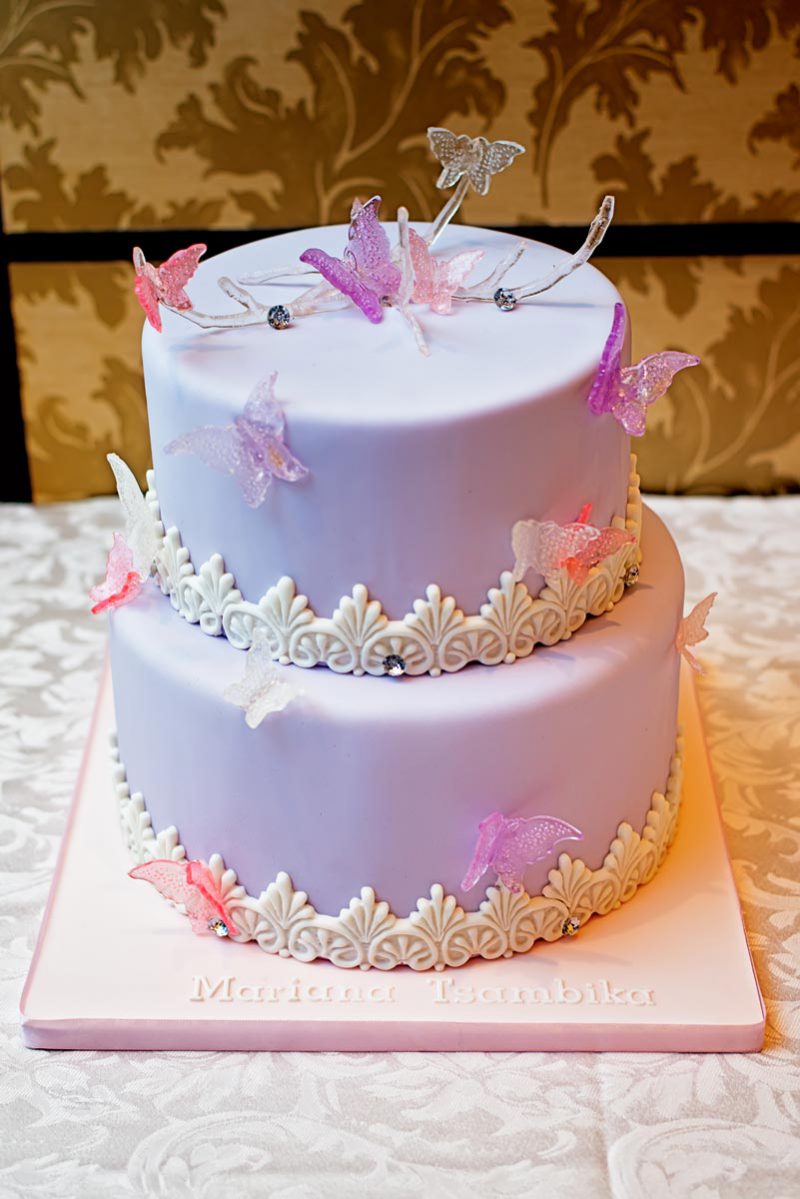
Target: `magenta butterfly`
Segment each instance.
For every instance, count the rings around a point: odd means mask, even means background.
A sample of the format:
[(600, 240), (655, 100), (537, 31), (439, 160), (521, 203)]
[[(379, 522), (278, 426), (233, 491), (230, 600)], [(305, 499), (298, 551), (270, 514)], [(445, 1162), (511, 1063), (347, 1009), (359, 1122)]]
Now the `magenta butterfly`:
[(581, 584), (587, 577), (590, 569), (625, 545), (635, 541), (633, 534), (623, 529), (591, 526), (588, 522), (592, 506), (586, 503), (575, 522), (561, 525), (551, 521), (524, 520), (516, 522), (512, 531), (512, 546), (515, 556), (514, 578), (519, 582), (531, 568), (544, 577), (550, 577), (557, 569), (565, 568), (576, 583)]
[(461, 889), (465, 891), (472, 889), (487, 870), (493, 868), (502, 884), (510, 891), (515, 892), (521, 890), (526, 867), (550, 855), (558, 843), (564, 840), (583, 840), (582, 832), (565, 821), (550, 816), (535, 816), (530, 818), (508, 817), (499, 812), (493, 812), (479, 824), (479, 834), (472, 860), (461, 883)]
[(300, 255), (300, 261), (314, 267), (333, 287), (352, 300), (373, 324), (383, 320), (383, 299), (393, 296), (399, 289), (401, 282), (401, 271), (393, 262), (388, 238), (379, 221), (380, 196), (374, 196), (363, 206), (357, 199), (352, 206), (347, 246), (341, 260), (320, 249), (310, 248)]
[(424, 238), (413, 230), (409, 228), (409, 243), (414, 275), (414, 287), (412, 297), (413, 303), (428, 304), (431, 310), (439, 314), (447, 314), (451, 312), (453, 295), (464, 282), (483, 254), (482, 250), (463, 251), (448, 259), (439, 258), (432, 255)]
[(697, 645), (706, 639), (709, 634), (705, 627), (705, 622), (717, 596), (718, 592), (712, 592), (696, 604), (693, 608), (680, 622), (676, 638), (676, 647), (693, 669), (699, 673), (703, 673), (703, 668), (699, 661), (691, 652), (689, 647)]
[(600, 362), (588, 399), (589, 409), (595, 414), (611, 413), (631, 436), (641, 436), (645, 433), (647, 408), (666, 393), (676, 373), (681, 370), (699, 364), (700, 359), (695, 356), (675, 351), (665, 351), (653, 354), (628, 367), (620, 366), (626, 325), (624, 304), (615, 304), (611, 330), (602, 351)]
[(212, 932), (219, 936), (227, 936), (236, 933), (236, 928), (225, 906), (219, 886), (211, 870), (204, 862), (197, 860), (177, 862), (170, 859), (154, 859), (138, 865), (129, 871), (130, 878), (147, 880), (166, 899), (176, 904), (184, 904), (193, 931), (198, 934)]
[(157, 269), (147, 262), (141, 249), (136, 246), (133, 251), (133, 261), (136, 273), (134, 291), (150, 325), (158, 331), (163, 331), (159, 308), (160, 304), (182, 311), (190, 310), (193, 306), (190, 298), (184, 289), (195, 273), (200, 259), (207, 249), (206, 244), (198, 243), (175, 253)]
[(210, 467), (231, 474), (235, 479), (248, 506), (255, 509), (264, 502), (273, 477), (289, 482), (296, 482), (307, 476), (308, 470), (290, 451), (284, 442), (285, 422), (284, 414), (274, 395), (277, 372), (259, 382), (250, 394), (241, 416), (237, 416), (232, 424), (224, 426), (202, 426), (177, 438), (164, 447), (167, 454), (188, 453), (196, 455)]
[(111, 608), (118, 607), (135, 599), (141, 590), (143, 583), (142, 575), (135, 569), (133, 553), (121, 533), (115, 532), (113, 536), (113, 544), (108, 556), (105, 580), (90, 589), (89, 597), (92, 602), (91, 613), (97, 614)]

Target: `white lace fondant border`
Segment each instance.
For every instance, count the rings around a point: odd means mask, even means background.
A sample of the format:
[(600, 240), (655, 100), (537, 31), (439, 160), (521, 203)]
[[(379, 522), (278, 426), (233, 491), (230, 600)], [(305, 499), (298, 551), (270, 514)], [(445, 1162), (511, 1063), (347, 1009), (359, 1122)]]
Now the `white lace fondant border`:
[[(594, 870), (563, 852), (540, 895), (510, 892), (500, 884), (489, 886), (477, 910), (468, 912), (438, 884), (431, 887), (430, 897), (417, 900), (416, 911), (398, 918), (369, 886), (336, 916), (317, 913), (304, 892), (295, 889), (288, 874), (282, 873), (257, 897), (250, 896), (218, 854), (208, 860), (235, 928), (233, 939), (240, 942), (256, 941), (262, 950), (306, 962), (325, 958), (339, 967), (387, 970), (403, 964), (419, 971), (460, 966), (475, 957), (491, 959), (527, 952), (537, 940), (553, 941), (578, 929), (594, 916), (605, 915), (633, 897), (638, 888), (653, 879), (675, 835), (681, 795), (683, 742), (680, 729), (664, 795), (655, 791), (642, 830), (637, 833), (628, 822), (621, 823), (601, 867)], [(114, 777), (124, 840), (136, 864), (158, 857), (182, 861), (187, 857), (175, 826), (156, 833), (141, 793), (131, 794), (113, 739)]]
[(467, 615), (434, 583), (426, 588), (426, 598), (415, 600), (412, 612), (399, 619), (389, 619), (363, 585), (358, 583), (329, 618), (317, 616), (291, 579), (285, 576), (256, 603), (244, 599), (220, 554), (214, 554), (197, 572), (175, 526), (164, 532), (152, 472), (148, 474), (148, 500), (163, 543), (155, 561), (160, 585), (182, 617), (210, 636), (224, 635), (236, 649), (249, 649), (257, 630), (263, 630), (274, 660), (307, 668), (322, 664), (339, 673), (383, 675), (400, 659), (399, 673), (415, 675), (458, 671), (471, 662), (493, 666), (529, 656), (537, 644), (552, 645), (570, 637), (589, 617), (610, 610), (622, 595), (629, 569), (640, 561), (641, 499), (635, 457), (632, 453), (625, 517), (614, 517), (612, 525), (633, 532), (635, 539), (592, 569), (584, 583), (576, 584), (564, 568), (552, 574), (536, 597), (508, 571), (501, 575), (499, 587), (491, 589), (479, 614)]

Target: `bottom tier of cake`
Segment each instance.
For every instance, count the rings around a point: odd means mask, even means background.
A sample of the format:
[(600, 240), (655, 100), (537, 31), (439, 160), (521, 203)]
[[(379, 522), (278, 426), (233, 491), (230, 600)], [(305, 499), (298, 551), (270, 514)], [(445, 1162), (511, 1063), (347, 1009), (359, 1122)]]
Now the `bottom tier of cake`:
[[(336, 675), (326, 669), (284, 668), (304, 691), (289, 707), (250, 730), (241, 711), (223, 699), (223, 690), (242, 676), (245, 656), (223, 640), (208, 638), (179, 619), (156, 589), (112, 614), (111, 651), (120, 763), (116, 780), (126, 834), (136, 858), (202, 859), (211, 865), (233, 918), (232, 935), (305, 960), (324, 956), (344, 966), (439, 966), (526, 949), (540, 936), (550, 941), (628, 899), (656, 870), (674, 831), (680, 783), (676, 738), (679, 660), (674, 640), (683, 605), (683, 575), (676, 549), (660, 520), (645, 512), (642, 579), (612, 612), (590, 621), (571, 639), (506, 667), (470, 667), (452, 676), (390, 679)], [(492, 811), (514, 816), (548, 815), (570, 822), (583, 836), (564, 853), (528, 867), (522, 892), (509, 892), (488, 872), (473, 891), (460, 890), (482, 822)]]

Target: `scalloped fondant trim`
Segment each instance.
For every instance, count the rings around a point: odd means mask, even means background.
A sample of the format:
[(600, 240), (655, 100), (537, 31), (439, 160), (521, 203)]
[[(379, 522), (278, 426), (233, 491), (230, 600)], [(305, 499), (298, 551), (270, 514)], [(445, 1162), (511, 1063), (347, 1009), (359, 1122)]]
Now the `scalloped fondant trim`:
[[(489, 887), (477, 910), (467, 911), (437, 883), (408, 916), (396, 917), (368, 886), (336, 916), (318, 913), (283, 871), (257, 898), (249, 895), (217, 854), (207, 862), (218, 882), (227, 912), (232, 914), (237, 942), (256, 941), (262, 950), (306, 962), (325, 958), (339, 967), (387, 970), (403, 964), (419, 971), (461, 966), (473, 957), (492, 959), (528, 951), (537, 940), (553, 941), (626, 902), (656, 874), (675, 835), (681, 795), (683, 741), (680, 729), (664, 795), (655, 791), (641, 833), (635, 831), (627, 821), (620, 824), (601, 868), (591, 870), (579, 859), (562, 852), (541, 894), (512, 893), (499, 884)], [(114, 777), (124, 840), (136, 864), (155, 858), (185, 859), (186, 852), (174, 827), (155, 833), (141, 793), (131, 795), (113, 738)]]
[(575, 584), (565, 568), (551, 575), (536, 598), (509, 571), (501, 574), (499, 588), (492, 588), (479, 614), (467, 615), (433, 583), (426, 588), (426, 598), (414, 601), (413, 611), (399, 620), (387, 618), (378, 600), (370, 600), (366, 586), (358, 583), (329, 618), (318, 617), (291, 578), (283, 577), (257, 604), (244, 599), (218, 553), (196, 570), (175, 526), (163, 532), (153, 474), (149, 471), (147, 499), (164, 542), (155, 562), (161, 587), (181, 616), (210, 636), (224, 635), (235, 648), (246, 650), (252, 645), (256, 630), (263, 630), (274, 660), (307, 668), (322, 664), (339, 673), (386, 675), (389, 656), (401, 657), (406, 675), (453, 673), (472, 662), (493, 666), (529, 656), (537, 644), (551, 645), (568, 638), (590, 617), (610, 610), (622, 595), (628, 570), (640, 562), (641, 500), (635, 457), (632, 453), (625, 517), (615, 517), (611, 525), (631, 531), (636, 539), (592, 569), (583, 584)]

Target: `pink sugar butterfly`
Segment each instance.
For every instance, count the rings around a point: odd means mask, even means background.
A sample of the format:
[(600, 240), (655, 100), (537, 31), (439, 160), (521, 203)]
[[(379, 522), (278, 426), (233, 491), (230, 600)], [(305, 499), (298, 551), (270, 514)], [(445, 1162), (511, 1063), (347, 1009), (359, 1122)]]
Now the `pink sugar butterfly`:
[(712, 592), (696, 604), (688, 614), (680, 620), (675, 643), (676, 647), (695, 672), (702, 673), (703, 667), (696, 657), (691, 653), (689, 647), (697, 645), (706, 639), (709, 634), (705, 627), (705, 622), (717, 596), (718, 592)]
[(120, 533), (114, 532), (113, 544), (108, 556), (105, 580), (90, 589), (89, 596), (92, 603), (91, 612), (95, 614), (123, 605), (135, 599), (141, 591), (143, 580), (141, 574), (135, 569), (133, 553)]
[(401, 271), (393, 262), (388, 238), (379, 221), (380, 196), (374, 196), (363, 206), (357, 199), (352, 206), (347, 246), (341, 260), (318, 248), (309, 248), (300, 255), (300, 261), (314, 267), (337, 290), (352, 300), (372, 323), (380, 323), (383, 318), (383, 299), (395, 295), (401, 283)]
[(472, 889), (487, 870), (493, 868), (502, 884), (511, 892), (521, 891), (526, 867), (552, 854), (557, 844), (564, 840), (583, 840), (581, 831), (565, 821), (550, 816), (536, 816), (529, 818), (507, 817), (496, 810), (480, 822), (478, 838), (472, 860), (461, 883), (461, 889), (465, 891)]
[(587, 504), (582, 508), (577, 521), (562, 525), (550, 521), (524, 520), (516, 522), (512, 531), (512, 546), (515, 556), (514, 579), (519, 582), (530, 569), (546, 578), (559, 569), (566, 568), (570, 576), (579, 585), (587, 578), (590, 569), (625, 545), (635, 541), (633, 534), (624, 529), (592, 526), (587, 522), (593, 505)]
[(484, 254), (481, 250), (463, 251), (448, 259), (432, 256), (424, 238), (413, 230), (409, 228), (409, 242), (414, 274), (414, 289), (411, 297), (414, 303), (428, 304), (431, 310), (439, 314), (450, 314), (453, 296)]
[(264, 502), (273, 478), (295, 483), (307, 476), (308, 470), (290, 451), (284, 442), (285, 416), (274, 394), (277, 372), (259, 382), (249, 396), (242, 414), (226, 426), (202, 426), (175, 439), (164, 448), (167, 454), (189, 453), (197, 456), (208, 466), (233, 475), (248, 506), (255, 509)]
[(701, 360), (695, 356), (675, 351), (665, 351), (649, 355), (633, 365), (622, 367), (621, 360), (626, 324), (624, 304), (616, 303), (611, 328), (602, 352), (600, 362), (587, 402), (590, 410), (595, 414), (610, 413), (631, 436), (641, 436), (645, 433), (647, 408), (666, 393), (676, 373), (683, 369), (698, 365)]
[(153, 267), (145, 258), (142, 250), (138, 246), (133, 249), (133, 259), (136, 275), (134, 286), (136, 296), (151, 326), (161, 333), (162, 325), (159, 308), (160, 304), (182, 311), (192, 309), (192, 301), (184, 289), (197, 270), (199, 260), (206, 250), (206, 244), (198, 243), (175, 253), (157, 268)]
[(222, 937), (236, 933), (236, 928), (224, 904), (219, 886), (211, 870), (204, 862), (197, 860), (175, 862), (170, 859), (154, 859), (137, 865), (129, 871), (129, 877), (148, 881), (165, 898), (173, 903), (184, 905), (193, 931), (199, 935), (210, 932)]

